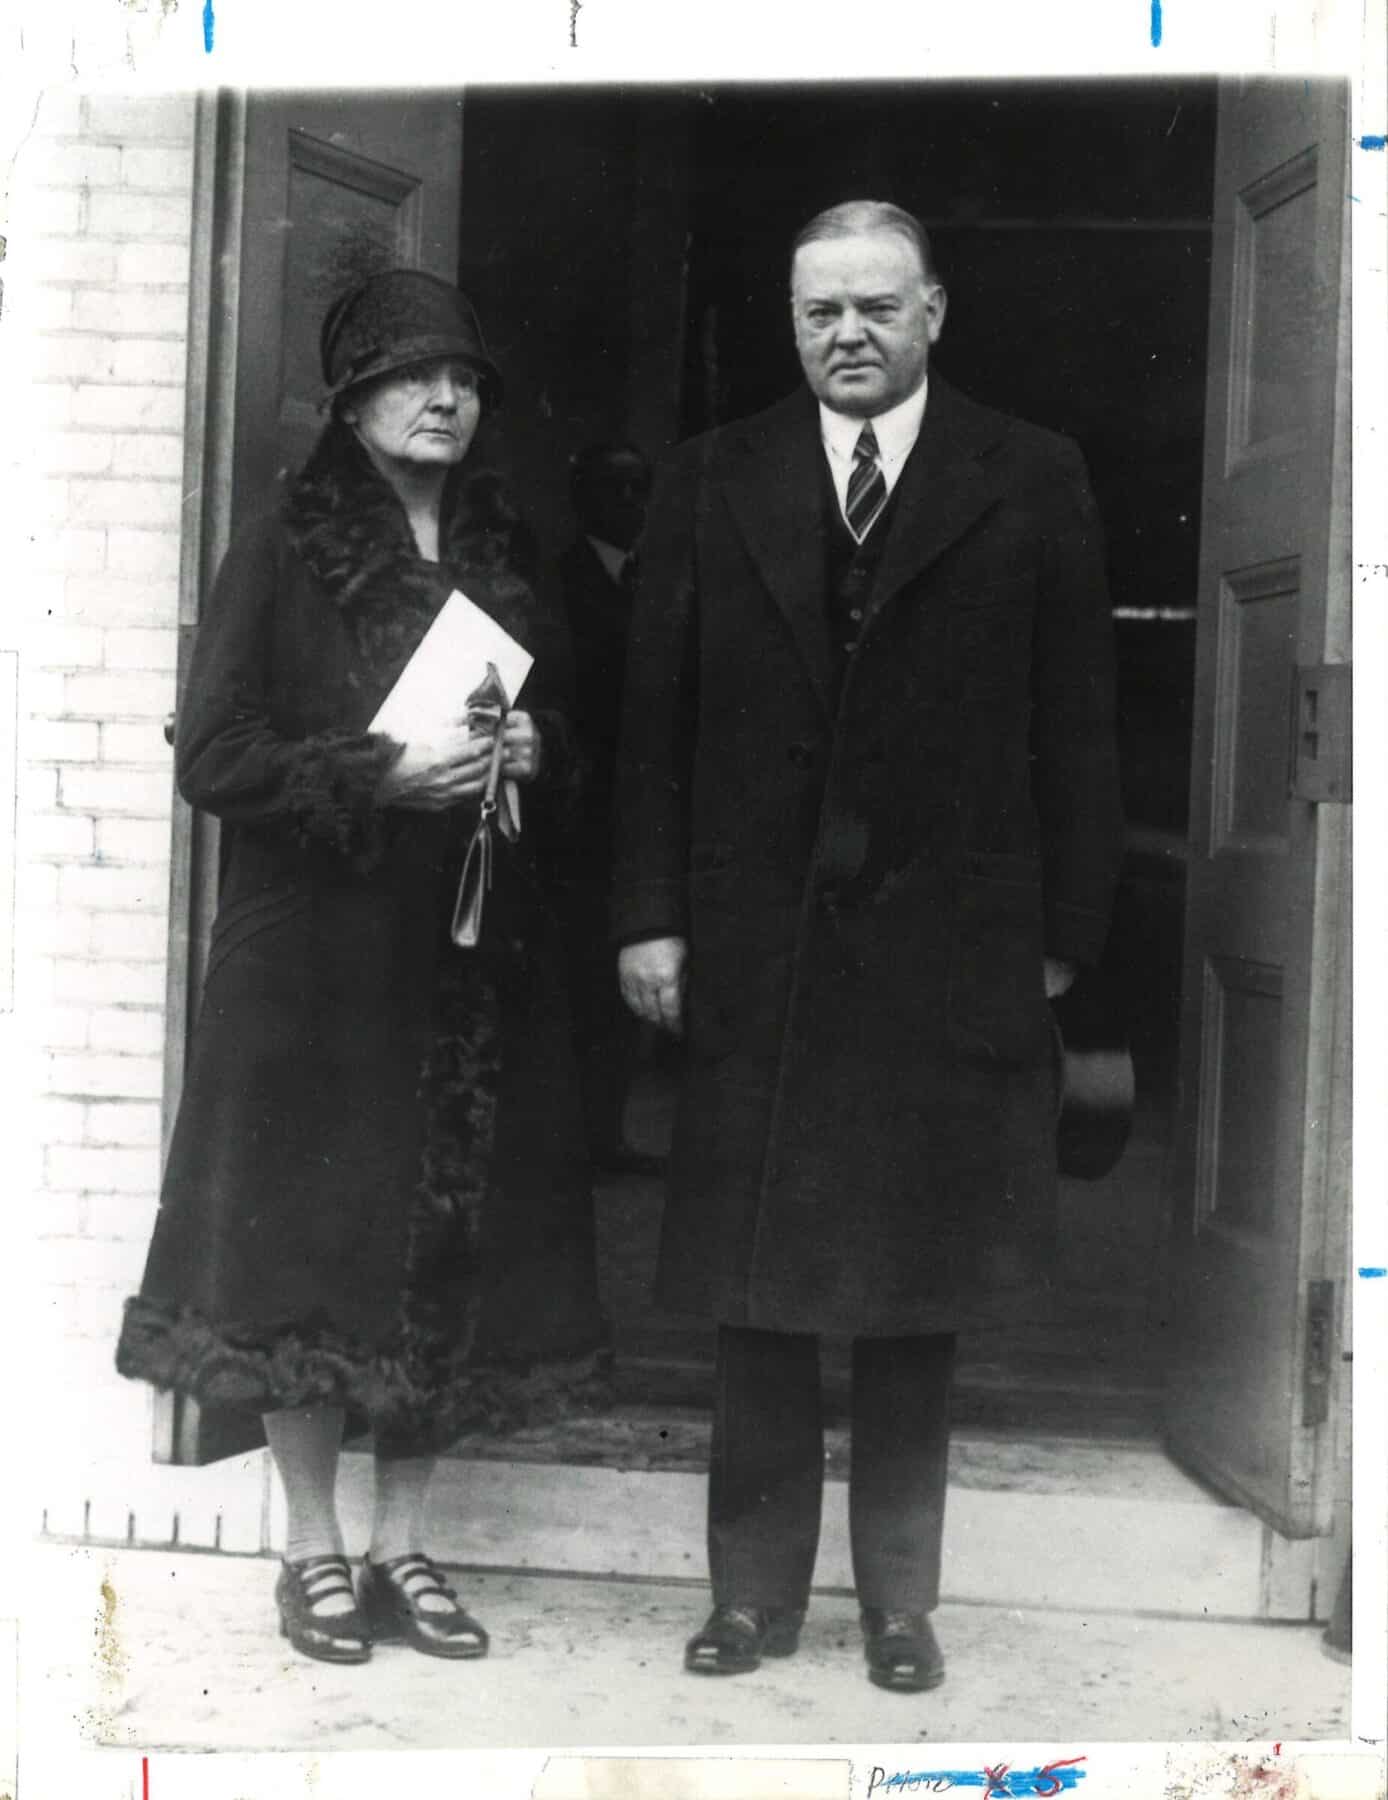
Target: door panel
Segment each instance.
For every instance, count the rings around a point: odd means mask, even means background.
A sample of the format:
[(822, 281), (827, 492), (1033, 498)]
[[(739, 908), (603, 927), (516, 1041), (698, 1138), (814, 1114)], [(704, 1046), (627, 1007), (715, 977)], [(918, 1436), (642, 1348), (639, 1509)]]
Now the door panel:
[[(378, 268), (396, 264), (419, 266), (456, 280), (461, 186), (461, 102), (455, 95), (412, 97), (280, 93), (247, 96), (227, 94), (200, 103), (195, 186), (194, 319), (189, 378), (188, 487), (199, 497), (185, 521), (180, 606), (179, 690), (181, 695), (201, 602), (240, 517), (265, 499), (276, 476), (301, 464), (323, 424), (318, 324), (335, 294)], [(216, 898), (216, 822), (175, 798), (164, 1117), (165, 1149), (175, 1116)], [(259, 1441), (258, 1420), (163, 1395), (155, 1403), (155, 1460), (199, 1464), (242, 1452)]]
[(1345, 807), (1315, 803), (1294, 780), (1293, 701), (1309, 667), (1348, 660), (1349, 545), (1343, 524), (1349, 445), (1343, 362), (1347, 355), (1346, 96), (1339, 84), (1239, 82), (1221, 88), (1216, 188), (1179, 1108), (1170, 1171), (1173, 1229), (1173, 1345), (1167, 1423), (1172, 1450), (1289, 1537), (1329, 1529), (1329, 1449), (1317, 1360), (1330, 1340), (1325, 1329), (1327, 1258), (1349, 1197), (1329, 1151), (1330, 1099), (1325, 1076), (1348, 1024), (1334, 1002), (1342, 960), (1349, 953)]
[(423, 267), (457, 280), (461, 170), (461, 101), (454, 96), (252, 95), (247, 103), (241, 317), (243, 353), (237, 360), (235, 502), (244, 507), (280, 472), (301, 464), (323, 424), (317, 331), (334, 296), (379, 268), (397, 264)]

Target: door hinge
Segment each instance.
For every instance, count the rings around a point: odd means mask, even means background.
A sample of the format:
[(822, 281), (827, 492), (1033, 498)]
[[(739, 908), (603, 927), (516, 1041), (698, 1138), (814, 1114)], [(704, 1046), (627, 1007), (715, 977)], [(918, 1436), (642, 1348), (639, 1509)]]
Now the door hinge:
[(1350, 803), (1352, 796), (1352, 666), (1346, 663), (1297, 666), (1293, 672), (1292, 731), (1289, 786), (1292, 797), (1319, 803)]
[(1333, 1352), (1332, 1347), (1336, 1282), (1328, 1279), (1314, 1279), (1307, 1283), (1306, 1322), (1304, 1346), (1302, 1424), (1306, 1426), (1320, 1425), (1328, 1419)]

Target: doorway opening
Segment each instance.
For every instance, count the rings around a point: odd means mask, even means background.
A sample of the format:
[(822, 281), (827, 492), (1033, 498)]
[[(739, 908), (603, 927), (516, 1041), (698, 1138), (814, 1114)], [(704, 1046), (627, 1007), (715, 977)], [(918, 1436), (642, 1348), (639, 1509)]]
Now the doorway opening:
[[(972, 397), (1076, 438), (1087, 458), (1107, 536), (1118, 658), (1127, 858), (1103, 974), (1126, 1015), (1139, 1087), (1134, 1133), (1117, 1170), (1099, 1182), (1065, 1181), (1061, 1196), (1062, 1279), (1048, 1316), (963, 1338), (956, 1415), (967, 1426), (1137, 1440), (1159, 1435), (1166, 1224), (1162, 1181), (1175, 1089), (1191, 736), (1217, 85), (1199, 80), (1092, 85), (887, 83), (582, 92), (531, 98), (563, 145), (578, 193), (534, 196), (542, 218), (505, 205), (519, 117), (515, 94), (468, 94), (461, 266), (510, 326), (509, 364), (574, 447), (602, 435), (682, 437), (768, 406), (800, 381), (786, 310), (786, 249), (800, 223), (827, 204), (858, 195), (892, 198), (926, 220), (951, 304), (934, 362)], [(702, 1409), (710, 1389), (713, 1333), (706, 1321), (664, 1315), (650, 1301), (662, 1195), (657, 1182), (624, 1179), (599, 1189), (602, 1276), (614, 1328), (619, 1392), (637, 1411)], [(664, 1144), (677, 1068), (654, 1046), (630, 1110), (630, 1134), (646, 1149)], [(583, 291), (545, 271), (536, 255), (554, 209), (559, 241), (578, 230)], [(541, 471), (540, 510), (546, 505), (544, 454), (520, 403), (511, 409), (517, 475)], [(654, 356), (650, 335), (663, 328), (641, 291), (679, 293), (677, 358)], [(590, 350), (581, 374), (555, 367), (554, 344), (583, 347)], [(648, 1444), (655, 1465), (681, 1466), (678, 1443)], [(827, 1388), (840, 1391), (847, 1360), (829, 1355)], [(649, 259), (636, 271), (628, 260), (639, 243)], [(562, 530), (560, 506), (540, 526)]]

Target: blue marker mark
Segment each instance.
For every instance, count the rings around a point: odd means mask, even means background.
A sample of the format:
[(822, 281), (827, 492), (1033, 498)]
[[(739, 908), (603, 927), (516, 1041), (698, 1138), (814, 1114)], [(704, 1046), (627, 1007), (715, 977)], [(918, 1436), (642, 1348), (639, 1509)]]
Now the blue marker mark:
[(1151, 0), (1150, 7), (1150, 32), (1152, 48), (1157, 48), (1161, 46), (1163, 30), (1162, 0)]
[(1364, 134), (1359, 138), (1360, 147), (1366, 150), (1372, 150), (1383, 151), (1388, 145), (1388, 137), (1383, 134)]
[(205, 52), (211, 54), (214, 47), (215, 25), (215, 17), (213, 0), (205, 0), (202, 17)]
[(954, 1788), (982, 1790), (982, 1800), (1022, 1800), (1034, 1796), (1047, 1800), (1074, 1789), (1087, 1772), (1076, 1765), (1086, 1761), (1084, 1756), (1059, 1760), (1038, 1768), (1013, 1770), (1005, 1763), (979, 1769), (901, 1770), (888, 1775), (882, 1767), (875, 1767), (870, 1774), (868, 1792), (870, 1798), (880, 1793), (894, 1800), (901, 1794), (942, 1794)]
[(1388, 1277), (1388, 1268), (1372, 1266), (1358, 1268), (1358, 1274), (1361, 1278), (1374, 1279)]

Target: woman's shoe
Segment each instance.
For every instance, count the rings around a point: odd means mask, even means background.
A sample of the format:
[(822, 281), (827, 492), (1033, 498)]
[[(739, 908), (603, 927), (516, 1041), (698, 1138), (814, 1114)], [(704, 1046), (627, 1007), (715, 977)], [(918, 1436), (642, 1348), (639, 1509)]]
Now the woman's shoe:
[[(282, 1636), (287, 1637), (297, 1651), (315, 1659), (338, 1664), (363, 1664), (371, 1657), (371, 1635), (355, 1599), (349, 1566), (344, 1556), (328, 1554), (283, 1563), (274, 1589)], [(328, 1613), (316, 1610), (327, 1600), (344, 1593), (353, 1598), (351, 1609)]]
[(717, 1604), (702, 1629), (686, 1643), (685, 1669), (698, 1674), (725, 1675), (750, 1672), (758, 1668), (763, 1656), (789, 1656), (796, 1651), (804, 1618), (803, 1610)]
[[(360, 1573), (359, 1600), (375, 1643), (404, 1642), (422, 1653), (450, 1659), (473, 1659), (485, 1656), (489, 1646), (488, 1632), (459, 1604), (455, 1590), (445, 1582), (440, 1567), (422, 1553), (408, 1553), (378, 1565), (364, 1557)], [(451, 1602), (449, 1610), (421, 1608), (417, 1602), (424, 1597), (441, 1594)]]

